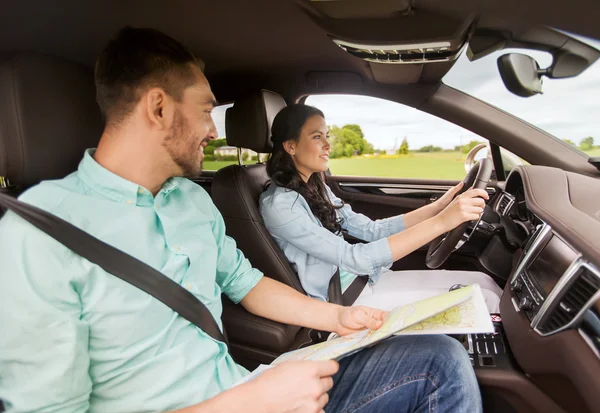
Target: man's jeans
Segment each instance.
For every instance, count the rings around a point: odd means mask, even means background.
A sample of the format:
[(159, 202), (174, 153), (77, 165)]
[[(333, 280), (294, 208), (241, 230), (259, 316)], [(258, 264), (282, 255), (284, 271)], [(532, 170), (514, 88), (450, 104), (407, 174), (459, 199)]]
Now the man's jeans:
[(477, 413), (482, 411), (481, 397), (475, 375), (466, 351), (458, 341), (447, 336), (439, 335), (425, 335), (421, 336), (402, 336), (391, 338), (373, 347), (341, 360), (339, 372), (334, 376), (334, 388), (329, 392), (330, 400), (324, 409), (328, 413), (356, 412), (365, 413), (399, 413), (403, 412), (426, 413), (441, 413), (445, 412), (462, 413)]

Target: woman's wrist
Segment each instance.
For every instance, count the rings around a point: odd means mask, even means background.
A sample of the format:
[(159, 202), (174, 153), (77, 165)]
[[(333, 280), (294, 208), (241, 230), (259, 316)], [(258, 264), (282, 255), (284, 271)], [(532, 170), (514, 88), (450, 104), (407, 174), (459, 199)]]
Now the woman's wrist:
[(437, 214), (431, 218), (430, 219), (431, 224), (434, 229), (434, 231), (437, 235), (435, 236), (437, 236), (449, 231), (452, 228), (448, 228), (447, 222), (446, 221), (442, 215), (438, 214)]
[(438, 215), (444, 208), (444, 207), (441, 203), (440, 199), (439, 199), (429, 204), (425, 207), (430, 207), (430, 211), (433, 213), (431, 215), (432, 217)]

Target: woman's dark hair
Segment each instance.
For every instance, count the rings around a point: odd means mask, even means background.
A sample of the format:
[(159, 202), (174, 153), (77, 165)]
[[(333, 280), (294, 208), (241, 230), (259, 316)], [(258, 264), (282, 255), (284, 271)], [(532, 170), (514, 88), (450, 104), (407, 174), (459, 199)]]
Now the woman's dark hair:
[(279, 186), (296, 191), (305, 198), (312, 212), (325, 228), (338, 235), (342, 229), (341, 224), (342, 220), (337, 218), (336, 211), (342, 207), (333, 205), (327, 193), (322, 173), (313, 173), (306, 183), (302, 179), (290, 154), (285, 151), (283, 143), (290, 140), (298, 142), (302, 128), (308, 119), (314, 116), (324, 117), (323, 112), (314, 107), (301, 104), (295, 104), (285, 108), (278, 113), (273, 122), (271, 139), (273, 143), (273, 149), (266, 166), (267, 172), (272, 182)]

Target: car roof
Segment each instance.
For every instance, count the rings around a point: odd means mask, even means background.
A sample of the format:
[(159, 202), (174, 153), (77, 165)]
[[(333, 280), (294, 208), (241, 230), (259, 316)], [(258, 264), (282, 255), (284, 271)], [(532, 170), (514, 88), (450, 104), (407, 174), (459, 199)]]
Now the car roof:
[(304, 0), (268, 0), (182, 1), (168, 2), (152, 0), (122, 2), (61, 0), (54, 2), (21, 1), (3, 5), (0, 22), (4, 35), (0, 37), (0, 51), (33, 51), (57, 55), (93, 68), (96, 56), (106, 42), (121, 26), (151, 27), (161, 30), (178, 39), (205, 61), (207, 75), (220, 101), (231, 101), (258, 88), (271, 87), (288, 98), (300, 96), (305, 90), (329, 84), (331, 91), (352, 91), (362, 84), (415, 85), (437, 85), (455, 62), (451, 61), (428, 63), (383, 65), (369, 62), (351, 55), (334, 43), (333, 38), (359, 43), (414, 44), (447, 41), (459, 46), (477, 36), (488, 40), (490, 34), (547, 48), (558, 47), (567, 39), (558, 32), (549, 33), (543, 24), (600, 38), (600, 29), (595, 18), (600, 10), (600, 4), (579, 0), (571, 2), (566, 14), (563, 1), (549, 0), (490, 2), (478, 0), (369, 0), (314, 1)]

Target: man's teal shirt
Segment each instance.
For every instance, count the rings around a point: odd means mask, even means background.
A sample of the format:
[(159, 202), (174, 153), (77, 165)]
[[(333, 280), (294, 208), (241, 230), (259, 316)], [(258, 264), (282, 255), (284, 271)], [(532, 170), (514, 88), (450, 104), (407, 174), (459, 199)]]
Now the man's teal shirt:
[[(12, 213), (8, 213), (0, 222), (0, 331), (0, 396), (5, 402), (8, 412), (139, 412), (164, 411), (185, 407), (209, 398), (230, 387), (248, 372), (232, 360), (225, 345), (216, 341), (154, 298), (80, 257)], [(167, 180), (157, 195), (108, 171), (93, 159), (93, 150), (88, 150), (75, 173), (61, 180), (44, 182), (23, 194), (21, 200), (42, 208), (70, 222), (98, 238), (145, 262), (193, 293), (205, 304), (221, 326), (221, 293), (238, 303), (258, 282), (263, 275), (252, 267), (225, 232), (223, 219), (206, 192), (199, 186), (183, 177)]]

